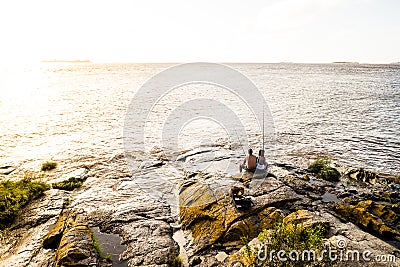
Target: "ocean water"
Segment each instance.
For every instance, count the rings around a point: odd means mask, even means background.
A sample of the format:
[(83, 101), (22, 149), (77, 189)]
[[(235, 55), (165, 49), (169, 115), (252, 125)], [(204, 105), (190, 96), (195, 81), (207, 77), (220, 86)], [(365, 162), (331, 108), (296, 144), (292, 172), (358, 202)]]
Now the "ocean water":
[[(309, 159), (319, 154), (328, 154), (340, 165), (366, 168), (370, 170), (396, 174), (400, 172), (400, 65), (328, 64), (228, 64), (234, 69), (244, 74), (253, 81), (265, 98), (274, 123), (275, 139), (273, 150), (267, 153), (271, 160), (286, 161), (298, 164), (306, 164)], [(125, 117), (132, 99), (140, 87), (150, 78), (174, 64), (106, 64), (84, 63), (79, 64), (43, 63), (34, 67), (0, 69), (0, 163), (39, 161), (52, 159), (61, 162), (79, 161), (84, 158), (92, 158), (98, 161), (104, 161), (116, 154), (125, 152), (123, 141)], [(148, 117), (145, 145), (147, 151), (160, 144), (162, 131), (169, 114), (186, 101), (204, 98), (220, 101), (233, 110), (242, 119), (245, 130), (243, 134), (255, 150), (259, 147), (261, 137), (241, 100), (219, 88), (208, 85), (191, 84), (177, 88), (155, 103)], [(243, 143), (237, 136), (226, 136), (226, 132), (218, 122), (205, 118), (188, 122), (179, 134), (179, 148), (184, 150), (209, 142), (230, 142)], [(232, 146), (241, 153), (242, 146)], [(145, 96), (141, 96), (143, 103), (149, 99)]]

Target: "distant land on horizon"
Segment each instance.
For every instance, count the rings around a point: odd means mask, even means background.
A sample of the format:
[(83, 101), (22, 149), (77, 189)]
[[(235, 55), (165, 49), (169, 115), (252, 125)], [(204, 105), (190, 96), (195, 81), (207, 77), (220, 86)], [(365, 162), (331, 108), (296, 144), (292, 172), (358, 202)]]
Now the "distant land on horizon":
[(361, 64), (359, 62), (355, 62), (341, 61), (335, 61), (331, 63), (336, 64)]

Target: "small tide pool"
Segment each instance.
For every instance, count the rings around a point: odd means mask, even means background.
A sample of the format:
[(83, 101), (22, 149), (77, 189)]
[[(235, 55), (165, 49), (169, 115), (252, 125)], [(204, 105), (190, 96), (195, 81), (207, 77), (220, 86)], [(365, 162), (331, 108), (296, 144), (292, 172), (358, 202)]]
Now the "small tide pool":
[(99, 227), (92, 227), (91, 229), (95, 238), (96, 238), (99, 245), (101, 249), (101, 255), (102, 257), (106, 257), (107, 255), (111, 255), (112, 265), (114, 267), (128, 267), (128, 262), (126, 261), (120, 261), (119, 259), (119, 255), (123, 253), (126, 250), (127, 246), (121, 244), (122, 240), (122, 239), (119, 235), (115, 234), (101, 233)]
[(328, 192), (327, 190), (322, 196), (322, 201), (325, 202), (338, 202), (339, 200), (336, 195), (333, 194)]

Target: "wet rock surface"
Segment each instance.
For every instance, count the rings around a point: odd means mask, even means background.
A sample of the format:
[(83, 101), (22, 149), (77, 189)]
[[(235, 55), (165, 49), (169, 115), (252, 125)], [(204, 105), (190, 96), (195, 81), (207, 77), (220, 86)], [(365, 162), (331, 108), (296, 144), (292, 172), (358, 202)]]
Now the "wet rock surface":
[[(99, 227), (100, 231), (106, 233), (111, 233), (119, 235), (122, 240), (122, 244), (126, 246), (126, 250), (119, 255), (119, 261), (126, 264), (123, 266), (162, 266), (171, 264), (179, 252), (179, 248), (176, 243), (172, 238), (173, 233), (170, 225), (173, 221), (170, 206), (165, 203), (157, 201), (144, 191), (132, 177), (121, 177), (117, 179), (105, 179), (93, 177), (89, 177), (81, 189), (83, 193), (77, 195), (71, 200), (70, 207), (79, 210), (81, 209), (88, 213), (92, 226)], [(138, 179), (145, 179), (153, 174), (152, 170), (145, 170), (137, 173)]]
[[(45, 196), (35, 201), (26, 207), (23, 212), (11, 227), (1, 232), (0, 247), (0, 266), (113, 266), (171, 266), (179, 252), (179, 248), (176, 242), (172, 239), (173, 231), (170, 223), (174, 222), (170, 206), (153, 198), (137, 184), (135, 178), (145, 178), (153, 176), (152, 170), (141, 171), (134, 176), (127, 169), (124, 155), (116, 155), (103, 164), (87, 164), (81, 165), (58, 176), (57, 172), (49, 174), (48, 183), (64, 181), (74, 177), (83, 181), (83, 186), (72, 191), (53, 189), (46, 192)], [(117, 256), (118, 262), (113, 263), (101, 258), (94, 246), (94, 240), (91, 229), (98, 226), (101, 232), (118, 235), (121, 244), (114, 244), (126, 248)], [(110, 252), (103, 250), (101, 254), (105, 256)]]

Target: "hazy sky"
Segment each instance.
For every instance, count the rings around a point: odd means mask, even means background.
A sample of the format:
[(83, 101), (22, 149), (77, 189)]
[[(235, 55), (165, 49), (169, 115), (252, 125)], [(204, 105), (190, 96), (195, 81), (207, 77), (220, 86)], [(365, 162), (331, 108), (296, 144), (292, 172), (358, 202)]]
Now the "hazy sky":
[(46, 59), (87, 59), (98, 62), (187, 62), (200, 61), (223, 62), (317, 62), (350, 61), (381, 63), (400, 61), (400, 0), (265, 0), (241, 1), (227, 0), (177, 1), (153, 0), (133, 1), (91, 1), (87, 0), (75, 1), (37, 1), (0, 1), (0, 24), (1, 36), (0, 49), (1, 63), (13, 61), (36, 61)]

